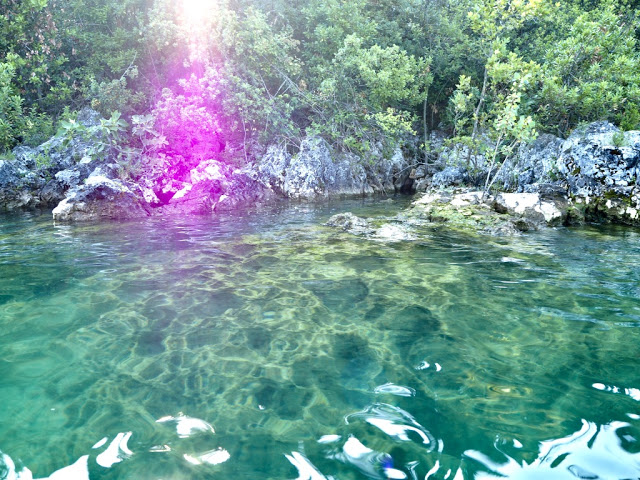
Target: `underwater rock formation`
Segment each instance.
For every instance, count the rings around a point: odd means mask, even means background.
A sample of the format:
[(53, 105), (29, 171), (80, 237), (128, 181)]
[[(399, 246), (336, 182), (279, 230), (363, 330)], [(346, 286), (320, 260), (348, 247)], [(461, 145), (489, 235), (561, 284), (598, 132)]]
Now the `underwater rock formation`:
[(328, 219), (328, 221), (323, 225), (327, 226), (339, 228), (346, 232), (358, 235), (359, 234), (371, 234), (374, 230), (367, 220), (357, 216), (350, 212), (347, 212), (334, 215)]

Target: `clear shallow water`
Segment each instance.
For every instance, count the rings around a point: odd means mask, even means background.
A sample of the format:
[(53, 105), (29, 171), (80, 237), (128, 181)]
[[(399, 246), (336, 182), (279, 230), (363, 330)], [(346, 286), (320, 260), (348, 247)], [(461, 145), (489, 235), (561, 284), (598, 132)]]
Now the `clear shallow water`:
[(0, 452), (0, 480), (14, 470), (36, 478), (69, 479), (359, 479), (372, 478), (455, 479), (512, 478), (519, 479), (640, 479), (640, 231), (620, 228), (590, 228), (552, 231), (511, 239), (467, 236), (441, 228), (415, 226), (414, 241), (388, 243), (356, 237), (320, 226), (331, 214), (349, 210), (364, 216), (395, 215), (399, 205), (352, 202), (313, 207), (301, 206), (242, 216), (118, 223), (93, 226), (54, 226), (47, 215), (0, 217)]

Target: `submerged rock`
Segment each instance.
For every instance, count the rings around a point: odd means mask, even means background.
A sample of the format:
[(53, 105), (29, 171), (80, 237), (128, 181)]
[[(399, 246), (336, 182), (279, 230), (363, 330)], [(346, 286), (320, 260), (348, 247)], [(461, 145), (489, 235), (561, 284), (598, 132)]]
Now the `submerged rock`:
[(346, 232), (359, 235), (362, 234), (371, 234), (374, 230), (367, 220), (360, 217), (358, 217), (350, 212), (347, 212), (334, 215), (324, 224), (325, 226), (336, 227), (341, 229)]
[(385, 242), (397, 242), (415, 240), (416, 236), (412, 232), (408, 225), (401, 223), (387, 223), (375, 230), (373, 237), (374, 239)]
[(336, 227), (348, 233), (355, 235), (364, 235), (373, 240), (385, 242), (395, 242), (411, 240), (415, 240), (416, 237), (411, 230), (410, 226), (403, 222), (387, 223), (377, 226), (378, 222), (374, 225), (371, 220), (364, 219), (349, 212), (333, 215), (324, 225), (331, 227)]
[(334, 310), (346, 310), (352, 308), (356, 304), (365, 300), (369, 292), (367, 285), (358, 278), (346, 278), (339, 280), (315, 280), (304, 282), (303, 286), (313, 292), (322, 302), (328, 308)]

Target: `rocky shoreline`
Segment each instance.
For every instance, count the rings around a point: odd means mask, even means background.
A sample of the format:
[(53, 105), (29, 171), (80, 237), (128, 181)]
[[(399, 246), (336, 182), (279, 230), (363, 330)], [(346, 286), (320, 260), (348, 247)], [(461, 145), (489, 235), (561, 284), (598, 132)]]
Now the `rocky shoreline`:
[[(53, 208), (53, 219), (58, 222), (140, 218), (155, 215), (207, 214), (269, 203), (282, 199), (305, 201), (331, 197), (416, 192), (420, 196), (402, 216), (409, 221), (427, 221), (494, 234), (515, 234), (551, 226), (580, 224), (595, 221), (640, 226), (640, 188), (636, 183), (640, 175), (640, 131), (622, 132), (609, 122), (595, 122), (574, 133), (565, 140), (546, 134), (524, 147), (498, 172), (498, 193), (484, 193), (473, 187), (473, 181), (494, 172), (471, 171), (465, 167), (465, 151), (455, 146), (447, 146), (441, 134), (432, 134), (432, 146), (436, 160), (426, 165), (404, 155), (400, 149), (385, 156), (374, 148), (369, 161), (352, 154), (336, 154), (327, 142), (319, 138), (305, 138), (298, 153), (292, 154), (282, 147), (271, 146), (258, 164), (237, 168), (215, 159), (207, 159), (177, 171), (159, 159), (154, 168), (135, 177), (126, 174), (126, 167), (109, 155), (95, 156), (95, 143), (101, 139), (81, 137), (67, 138), (57, 136), (36, 148), (20, 147), (14, 149), (12, 159), (0, 160), (0, 210)], [(83, 110), (77, 121), (87, 127), (101, 123), (99, 115), (91, 110)], [(350, 220), (356, 230), (364, 225), (357, 220)]]

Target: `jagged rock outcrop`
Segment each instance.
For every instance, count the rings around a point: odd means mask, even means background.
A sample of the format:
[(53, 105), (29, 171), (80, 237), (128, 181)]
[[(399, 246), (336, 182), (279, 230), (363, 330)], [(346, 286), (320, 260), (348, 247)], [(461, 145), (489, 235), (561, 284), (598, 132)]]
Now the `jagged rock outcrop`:
[(640, 225), (640, 188), (637, 184), (640, 174), (640, 132), (622, 132), (608, 122), (598, 122), (588, 126), (585, 131), (573, 134), (563, 143), (561, 155), (557, 165), (559, 176), (566, 183), (570, 197), (576, 206), (583, 211), (587, 219), (612, 221), (622, 223)]
[(401, 149), (396, 148), (390, 158), (385, 157), (382, 153), (382, 147), (377, 147), (372, 150), (364, 160), (366, 165), (365, 169), (367, 173), (367, 182), (371, 187), (374, 192), (389, 193), (399, 192), (404, 193), (410, 193), (415, 190), (415, 181), (416, 173), (411, 162), (404, 155)]
[(355, 162), (355, 158), (348, 156), (335, 157), (332, 153), (331, 149), (327, 142), (320, 138), (313, 137), (303, 140), (299, 153), (291, 155), (282, 148), (270, 147), (258, 166), (258, 171), (262, 178), (277, 192), (286, 197), (296, 199), (315, 199), (331, 195), (372, 193), (372, 189), (366, 184), (366, 174), (363, 166)]
[(310, 137), (303, 140), (298, 154), (292, 155), (281, 147), (271, 146), (258, 164), (257, 171), (263, 182), (270, 185), (275, 191), (286, 197), (296, 199), (314, 199), (331, 196), (351, 196), (400, 190), (409, 183), (411, 171), (409, 164), (399, 149), (389, 158), (384, 158), (379, 148), (374, 148), (370, 155), (376, 159), (370, 162), (351, 154), (336, 154), (325, 140), (317, 137)]
[(350, 157), (334, 158), (327, 142), (319, 138), (310, 138), (303, 141), (299, 153), (291, 157), (284, 178), (284, 191), (288, 197), (295, 198), (310, 199), (344, 193), (351, 194), (366, 193), (366, 177), (363, 166), (356, 164), (351, 164)]
[[(23, 146), (17, 147), (13, 150), (13, 160), (0, 160), (0, 209), (11, 210), (23, 208), (51, 208), (64, 199), (66, 192), (70, 189), (77, 186), (88, 177), (98, 164), (108, 161), (104, 156), (99, 160), (95, 159), (96, 146), (101, 142), (100, 138), (79, 136), (69, 139), (62, 136), (53, 136), (46, 142), (35, 148)], [(100, 124), (100, 114), (90, 109), (84, 109), (78, 113), (77, 122), (87, 128)]]
[(434, 188), (441, 188), (455, 186), (461, 186), (466, 184), (471, 180), (466, 168), (460, 167), (450, 166), (434, 174), (432, 178), (431, 185)]
[[(157, 162), (148, 162), (134, 184), (121, 180), (122, 168), (103, 147), (95, 127), (102, 120), (97, 112), (85, 108), (77, 118), (85, 128), (85, 134), (70, 138), (55, 136), (37, 148), (19, 147), (13, 150), (13, 158), (0, 160), (0, 209), (55, 207), (56, 221), (146, 216), (152, 210), (160, 214), (203, 214), (269, 202), (279, 197), (307, 200), (336, 196), (350, 196), (376, 193), (409, 192), (418, 188), (452, 189), (476, 182), (488, 174), (465, 168), (466, 163), (487, 164), (484, 158), (470, 156), (465, 146), (447, 145), (442, 134), (433, 135), (432, 145), (441, 155), (420, 166), (406, 158), (400, 149), (384, 156), (381, 144), (372, 145), (368, 154), (361, 157), (351, 153), (338, 153), (321, 137), (309, 137), (303, 140), (299, 151), (293, 155), (283, 147), (272, 146), (256, 165), (238, 169), (214, 159), (181, 161), (160, 156)], [(545, 133), (530, 145), (522, 146), (514, 159), (502, 169), (495, 185), (506, 192), (479, 202), (493, 214), (517, 217), (523, 229), (585, 221), (604, 221), (640, 225), (640, 132), (622, 132), (609, 122), (594, 122), (564, 140)], [(447, 191), (428, 209), (430, 218), (446, 217)], [(487, 216), (483, 213), (459, 211), (453, 217)], [(454, 206), (462, 198), (453, 198), (449, 203)], [(86, 131), (95, 132), (94, 138), (87, 138)], [(123, 205), (107, 206), (106, 202), (119, 202)]]
[(274, 199), (274, 195), (270, 188), (257, 180), (254, 173), (249, 170), (235, 169), (221, 162), (214, 160), (205, 160), (189, 172), (189, 182), (174, 182), (175, 185), (180, 185), (180, 189), (172, 195), (168, 202), (158, 209), (158, 213), (169, 214), (205, 214), (217, 211), (227, 211), (242, 207), (254, 206)]
[(565, 141), (550, 135), (542, 135), (531, 145), (522, 149), (517, 161), (512, 168), (507, 169), (515, 180), (510, 186), (519, 191), (530, 192), (537, 192), (551, 187), (564, 190), (571, 205), (575, 208), (575, 212), (588, 221), (608, 221), (636, 225), (640, 224), (640, 189), (637, 184), (640, 174), (640, 132), (636, 131), (623, 132), (608, 122), (595, 122), (573, 133)]
[(524, 192), (536, 191), (539, 184), (550, 184), (559, 181), (557, 164), (563, 144), (563, 140), (553, 135), (547, 134), (541, 134), (535, 141), (530, 144), (521, 145), (516, 156), (505, 166), (496, 181), (507, 191)]
[[(518, 155), (503, 168), (496, 182), (502, 191), (522, 193), (539, 194), (543, 197), (553, 196), (554, 201), (560, 201), (567, 212), (564, 216), (574, 222), (587, 221), (607, 221), (640, 226), (640, 188), (637, 183), (640, 176), (640, 131), (623, 132), (608, 122), (595, 122), (571, 134), (566, 140), (547, 134), (540, 135), (532, 144), (521, 146)], [(448, 178), (455, 167), (449, 167), (433, 177), (433, 186), (446, 186), (457, 185)], [(527, 204), (533, 197), (520, 198), (520, 205)]]
[(18, 208), (28, 205), (31, 200), (30, 192), (26, 191), (23, 178), (28, 172), (21, 163), (11, 160), (0, 160), (0, 203), (6, 209), (12, 210)]
[(54, 221), (63, 222), (75, 222), (101, 220), (105, 219), (114, 220), (134, 219), (147, 217), (150, 213), (148, 206), (140, 194), (120, 180), (108, 178), (99, 171), (94, 175), (90, 175), (83, 185), (78, 186), (69, 191), (64, 199), (53, 211)]
[[(451, 167), (458, 167), (468, 171), (470, 169), (479, 169), (484, 165), (488, 164), (487, 158), (483, 155), (472, 150), (467, 145), (461, 144), (450, 144), (440, 137), (436, 143), (439, 152), (437, 162), (442, 168)], [(479, 135), (485, 142), (489, 143), (491, 141), (483, 134)]]

